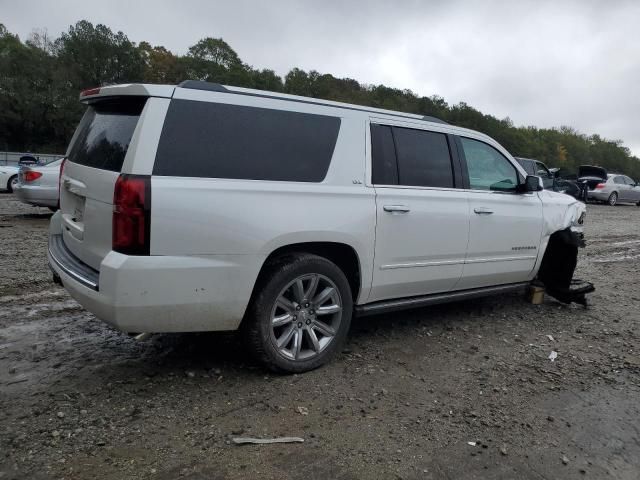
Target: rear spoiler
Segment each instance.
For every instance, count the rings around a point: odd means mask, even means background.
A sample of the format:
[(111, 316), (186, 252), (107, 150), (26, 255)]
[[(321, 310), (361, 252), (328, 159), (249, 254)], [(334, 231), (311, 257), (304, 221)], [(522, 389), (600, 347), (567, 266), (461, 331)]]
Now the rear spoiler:
[(168, 85), (140, 84), (123, 84), (121, 85), (115, 85), (86, 89), (81, 92), (79, 98), (81, 102), (87, 102), (104, 97), (124, 96), (155, 97), (171, 98), (176, 86)]

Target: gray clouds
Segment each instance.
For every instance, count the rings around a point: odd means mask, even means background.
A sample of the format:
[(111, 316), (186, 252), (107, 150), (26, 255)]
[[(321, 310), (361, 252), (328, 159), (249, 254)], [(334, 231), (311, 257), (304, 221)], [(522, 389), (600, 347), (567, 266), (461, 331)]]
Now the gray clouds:
[(568, 125), (588, 134), (597, 133), (611, 139), (622, 139), (636, 156), (640, 156), (640, 25), (640, 1), (520, 1), (381, 2), (376, 0), (356, 2), (287, 0), (266, 2), (239, 0), (231, 2), (157, 0), (152, 2), (67, 0), (53, 3), (33, 0), (12, 1), (0, 0), (3, 24), (25, 39), (33, 28), (46, 28), (54, 37), (81, 18), (125, 32), (133, 42), (145, 40), (181, 54), (203, 36), (223, 37), (238, 53), (243, 60), (257, 68), (272, 68), (283, 76), (292, 66), (355, 79), (362, 82), (410, 89), (420, 95), (442, 95), (449, 103), (466, 102), (482, 111), (502, 118), (508, 116), (518, 125), (555, 126)]

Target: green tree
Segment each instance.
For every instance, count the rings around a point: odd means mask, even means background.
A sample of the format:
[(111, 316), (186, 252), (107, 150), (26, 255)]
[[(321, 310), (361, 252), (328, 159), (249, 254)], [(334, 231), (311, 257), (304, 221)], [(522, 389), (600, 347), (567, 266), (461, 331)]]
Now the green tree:
[(138, 46), (141, 60), (143, 63), (142, 80), (146, 83), (175, 84), (179, 83), (187, 78), (187, 66), (185, 61), (162, 46), (157, 46), (153, 47), (147, 42), (141, 42)]
[(99, 24), (95, 26), (86, 20), (82, 20), (69, 27), (69, 31), (64, 33), (55, 41), (56, 53), (59, 61), (69, 74), (70, 81), (74, 87), (85, 88), (110, 84), (134, 82), (143, 80), (143, 63), (140, 50), (127, 37), (122, 31), (115, 33), (105, 25)]
[(46, 31), (34, 31), (24, 43), (0, 24), (0, 149), (63, 151), (85, 107), (78, 100), (78, 92), (85, 88), (114, 83), (139, 82), (176, 84), (186, 79), (198, 79), (226, 84), (288, 93), (437, 117), (452, 124), (481, 131), (496, 139), (514, 155), (540, 159), (550, 166), (560, 166), (566, 171), (574, 171), (579, 165), (590, 164), (600, 165), (612, 171), (618, 171), (640, 180), (640, 161), (618, 140), (607, 140), (598, 135), (585, 135), (568, 126), (540, 129), (533, 126), (515, 127), (509, 118), (501, 119), (485, 114), (465, 103), (450, 105), (440, 96), (420, 96), (410, 90), (393, 88), (383, 85), (368, 85), (349, 78), (338, 78), (329, 74), (293, 68), (282, 78), (272, 70), (254, 68), (242, 62), (238, 54), (221, 38), (207, 37), (197, 42), (181, 57), (161, 46), (153, 46), (146, 41), (136, 45), (121, 32), (114, 32), (104, 25), (95, 25), (83, 20), (73, 25), (57, 39), (51, 39)]

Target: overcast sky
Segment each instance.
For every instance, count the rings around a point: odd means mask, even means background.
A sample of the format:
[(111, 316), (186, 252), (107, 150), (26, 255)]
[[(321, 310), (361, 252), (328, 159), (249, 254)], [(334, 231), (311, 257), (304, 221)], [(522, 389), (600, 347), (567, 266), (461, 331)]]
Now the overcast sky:
[(516, 125), (555, 126), (570, 125), (587, 134), (597, 133), (610, 139), (620, 139), (640, 158), (640, 0), (583, 1), (461, 1), (332, 1), (161, 0), (145, 1), (121, 0), (98, 1), (88, 0), (0, 0), (1, 23), (25, 40), (34, 28), (45, 29), (54, 38), (80, 18), (107, 25), (114, 30), (122, 30), (134, 42), (145, 40), (181, 54), (204, 36), (221, 37), (235, 49), (243, 61), (257, 68), (271, 68), (282, 76), (294, 67), (356, 79), (362, 83), (379, 84), (410, 89), (420, 95), (441, 95), (449, 103), (465, 102), (498, 118), (510, 117)]

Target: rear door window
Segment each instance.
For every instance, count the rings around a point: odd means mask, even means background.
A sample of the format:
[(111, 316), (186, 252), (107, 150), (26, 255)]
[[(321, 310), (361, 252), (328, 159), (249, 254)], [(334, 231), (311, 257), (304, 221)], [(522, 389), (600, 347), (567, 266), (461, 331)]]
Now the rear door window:
[(194, 177), (309, 182), (321, 182), (326, 176), (337, 140), (341, 121), (338, 117), (226, 104), (174, 99), (171, 103), (165, 120), (153, 170), (153, 175)]
[(449, 188), (454, 188), (454, 180), (452, 164), (446, 134), (414, 129), (393, 127), (393, 133), (395, 141), (400, 185)]
[(398, 181), (399, 185), (430, 187), (453, 188), (454, 184), (453, 168), (446, 135), (442, 133), (399, 127), (392, 128), (395, 143), (398, 167)]
[(471, 189), (482, 190), (501, 191), (508, 192), (515, 191), (519, 180), (518, 174), (516, 169), (506, 157), (493, 147), (481, 141), (463, 137), (460, 137), (460, 140), (467, 166), (470, 186)]
[(416, 129), (384, 125), (371, 124), (372, 156), (372, 183), (380, 185), (396, 185), (426, 187), (451, 188), (455, 186), (454, 173), (452, 159), (446, 134)]
[(392, 127), (384, 125), (371, 124), (372, 154), (372, 183), (379, 185), (398, 185), (398, 171), (396, 155), (392, 131)]
[(118, 172), (120, 171), (134, 131), (147, 98), (133, 97), (123, 97), (121, 98), (102, 100), (89, 106), (77, 128), (77, 135), (70, 149), (68, 157), (69, 161), (90, 167)]

